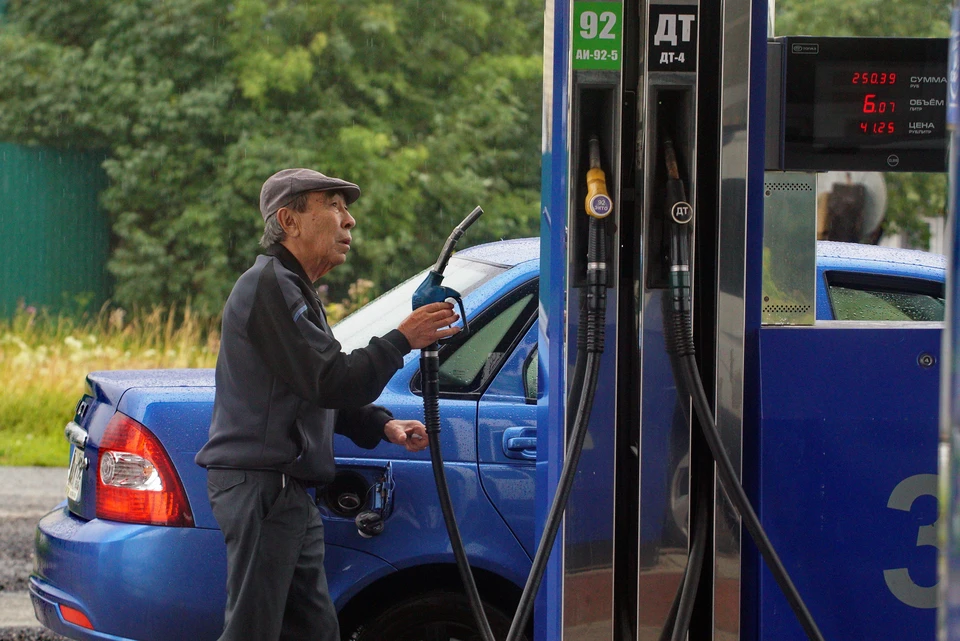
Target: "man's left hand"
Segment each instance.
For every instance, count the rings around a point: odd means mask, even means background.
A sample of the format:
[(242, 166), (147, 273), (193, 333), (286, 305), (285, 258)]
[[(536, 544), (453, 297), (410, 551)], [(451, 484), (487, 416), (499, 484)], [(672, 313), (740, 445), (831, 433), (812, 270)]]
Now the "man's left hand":
[(428, 447), (428, 440), (424, 425), (420, 421), (414, 420), (400, 420), (394, 419), (387, 422), (384, 426), (384, 432), (387, 439), (392, 443), (405, 447), (406, 450), (412, 452), (418, 452)]

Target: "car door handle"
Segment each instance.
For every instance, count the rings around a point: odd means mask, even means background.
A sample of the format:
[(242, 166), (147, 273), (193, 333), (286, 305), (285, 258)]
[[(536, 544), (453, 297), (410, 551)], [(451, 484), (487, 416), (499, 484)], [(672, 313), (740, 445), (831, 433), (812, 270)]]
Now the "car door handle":
[(509, 427), (504, 432), (502, 442), (503, 453), (509, 458), (521, 460), (536, 460), (536, 427)]

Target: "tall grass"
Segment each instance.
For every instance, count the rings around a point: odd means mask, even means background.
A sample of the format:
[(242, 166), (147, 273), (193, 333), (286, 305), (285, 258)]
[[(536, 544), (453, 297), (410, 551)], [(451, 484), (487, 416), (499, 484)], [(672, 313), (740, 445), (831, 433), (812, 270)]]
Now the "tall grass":
[[(105, 306), (95, 316), (78, 318), (63, 314), (54, 316), (30, 307), (21, 307), (10, 319), (0, 320), (0, 465), (66, 466), (69, 448), (63, 432), (66, 423), (73, 418), (76, 403), (84, 392), (86, 374), (99, 370), (214, 367), (219, 348), (219, 319), (199, 316), (189, 308), (138, 310), (129, 313), (122, 309)], [(332, 324), (372, 299), (375, 293), (372, 282), (360, 279), (350, 287), (348, 299), (327, 304), (328, 318)]]
[(197, 316), (189, 306), (181, 310), (156, 308), (129, 313), (121, 309), (104, 307), (96, 316), (77, 319), (66, 315), (53, 316), (31, 308), (21, 308), (9, 319), (0, 321), (0, 419), (0, 465), (67, 465), (68, 446), (63, 434), (64, 425), (73, 417), (75, 405), (84, 391), (86, 375), (92, 371), (112, 369), (186, 368), (214, 366), (219, 345), (219, 320)]

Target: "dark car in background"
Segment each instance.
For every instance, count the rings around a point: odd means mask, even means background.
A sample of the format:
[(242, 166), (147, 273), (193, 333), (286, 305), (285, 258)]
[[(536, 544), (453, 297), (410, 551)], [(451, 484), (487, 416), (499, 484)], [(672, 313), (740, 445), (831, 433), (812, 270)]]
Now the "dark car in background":
[[(36, 566), (29, 583), (37, 618), (48, 628), (74, 639), (123, 640), (216, 639), (221, 632), (225, 597), (225, 547), (207, 500), (205, 471), (194, 463), (194, 455), (206, 441), (214, 393), (213, 370), (93, 372), (66, 433), (72, 445), (66, 499), (39, 521), (36, 537)], [(450, 340), (441, 350), (441, 407), (443, 459), (460, 528), (494, 631), (506, 631), (534, 555), (534, 475), (536, 431), (539, 239), (495, 242), (461, 251), (450, 260), (444, 284), (462, 292), (471, 330)], [(317, 504), (325, 519), (328, 581), (341, 618), (343, 638), (358, 641), (463, 640), (474, 630), (472, 616), (462, 590), (438, 502), (427, 452), (410, 453), (386, 443), (368, 451), (337, 435), (338, 476), (332, 484), (317, 491)], [(830, 243), (818, 243), (818, 320), (871, 316), (870, 320), (943, 320), (943, 259), (919, 253)], [(335, 334), (347, 352), (392, 329), (408, 314), (413, 291), (424, 276), (420, 273), (336, 325)], [(417, 353), (409, 355), (378, 401), (400, 418), (422, 419)], [(361, 537), (353, 519), (363, 510), (378, 511), (385, 525), (382, 535)], [(670, 514), (683, 522), (683, 497), (676, 496)]]

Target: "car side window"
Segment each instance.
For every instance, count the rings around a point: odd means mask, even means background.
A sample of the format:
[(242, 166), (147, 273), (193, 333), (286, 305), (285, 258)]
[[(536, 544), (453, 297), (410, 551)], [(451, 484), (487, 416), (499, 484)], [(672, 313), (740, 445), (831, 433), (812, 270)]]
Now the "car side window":
[(913, 278), (837, 272), (826, 272), (828, 294), (835, 320), (872, 321), (943, 321), (945, 312), (944, 289), (941, 283)]
[[(521, 286), (471, 320), (469, 335), (461, 334), (441, 346), (439, 376), (440, 390), (442, 394), (467, 395), (479, 393), (492, 378), (536, 314), (538, 303), (538, 282), (534, 281)], [(419, 392), (422, 386), (418, 375), (413, 382), (414, 391)]]
[(527, 359), (524, 365), (524, 386), (525, 398), (528, 403), (536, 403), (538, 391), (538, 348), (534, 347)]
[(528, 294), (508, 306), (488, 322), (469, 336), (463, 344), (441, 363), (439, 370), (440, 385), (442, 390), (446, 388), (454, 390), (464, 391), (480, 379), (485, 378), (486, 370), (498, 363), (503, 350), (498, 348), (503, 342), (509, 331), (517, 322), (524, 310), (530, 305), (534, 294)]

